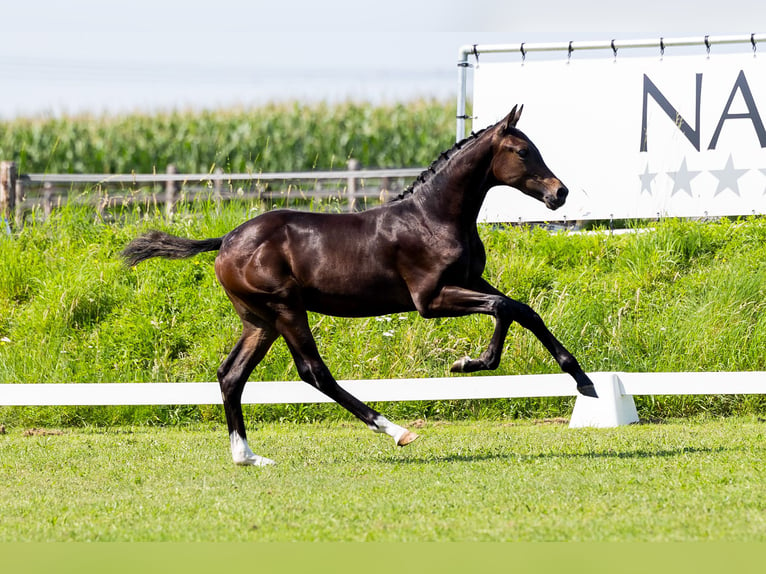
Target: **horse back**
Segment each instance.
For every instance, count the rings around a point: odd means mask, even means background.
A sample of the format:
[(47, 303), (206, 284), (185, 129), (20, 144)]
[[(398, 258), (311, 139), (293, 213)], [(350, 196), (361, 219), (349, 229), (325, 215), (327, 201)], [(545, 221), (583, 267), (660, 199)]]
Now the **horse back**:
[(226, 290), (240, 298), (283, 299), (287, 297), (299, 297), (307, 309), (333, 315), (354, 316), (368, 316), (410, 310), (414, 307), (406, 283), (399, 270), (397, 259), (401, 246), (402, 228), (381, 209), (351, 214), (332, 214), (277, 210), (263, 214), (243, 224), (225, 236), (216, 261), (216, 273), (219, 281)]

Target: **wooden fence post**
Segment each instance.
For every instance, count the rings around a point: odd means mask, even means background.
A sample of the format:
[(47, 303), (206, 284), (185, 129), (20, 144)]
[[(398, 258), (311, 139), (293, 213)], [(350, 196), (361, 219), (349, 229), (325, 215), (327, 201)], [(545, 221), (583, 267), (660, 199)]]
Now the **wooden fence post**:
[(380, 179), (379, 197), (379, 201), (384, 204), (388, 199), (390, 194), (391, 184), (390, 178), (385, 177)]
[[(177, 183), (171, 179), (166, 181), (166, 216), (171, 219), (175, 211), (174, 210), (175, 193), (177, 189)], [(177, 167), (173, 164), (169, 164), (166, 169), (166, 173), (169, 175), (175, 175), (177, 172)]]
[[(347, 178), (347, 208), (350, 213), (356, 210), (356, 202), (357, 180), (355, 177), (351, 176)], [(348, 170), (355, 171), (360, 169), (360, 162), (354, 158), (348, 160), (347, 164)]]
[(52, 184), (49, 182), (45, 182), (43, 186), (43, 216), (45, 221), (48, 221), (51, 215), (52, 211), (52, 197), (53, 193), (52, 188)]
[[(216, 179), (214, 183), (214, 197), (213, 195), (216, 211), (220, 209), (222, 202), (222, 189), (223, 183), (222, 179)], [(219, 167), (214, 170), (214, 174), (219, 177), (223, 175), (224, 172), (222, 168)]]
[(15, 162), (11, 161), (2, 161), (0, 164), (0, 211), (7, 225), (10, 226), (11, 219), (15, 213), (17, 171)]
[(15, 224), (18, 230), (23, 227), (24, 219), (24, 208), (23, 204), (24, 198), (24, 181), (20, 178), (16, 180), (15, 189)]

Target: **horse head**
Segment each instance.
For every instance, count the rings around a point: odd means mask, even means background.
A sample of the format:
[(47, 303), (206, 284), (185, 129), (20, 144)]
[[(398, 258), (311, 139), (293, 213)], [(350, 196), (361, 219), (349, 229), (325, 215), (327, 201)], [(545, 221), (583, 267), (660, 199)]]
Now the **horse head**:
[(492, 177), (496, 180), (497, 185), (509, 185), (542, 202), (551, 210), (556, 210), (564, 204), (569, 190), (551, 171), (545, 163), (538, 149), (530, 139), (515, 127), (523, 111), (523, 106), (514, 106), (509, 115), (495, 125), (493, 137), (493, 157), (490, 169)]

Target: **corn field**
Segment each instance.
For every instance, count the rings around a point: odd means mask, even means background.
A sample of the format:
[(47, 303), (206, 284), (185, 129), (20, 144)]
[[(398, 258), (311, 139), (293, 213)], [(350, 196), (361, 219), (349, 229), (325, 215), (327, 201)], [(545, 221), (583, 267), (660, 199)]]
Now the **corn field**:
[(304, 105), (299, 103), (279, 104), (221, 111), (175, 112), (151, 115), (45, 117), (0, 121), (0, 159), (17, 161), (19, 173), (151, 173), (164, 171), (168, 164), (174, 164), (181, 173), (205, 173), (220, 168), (227, 172), (266, 172), (345, 168), (348, 159), (353, 157), (366, 167), (410, 167), (427, 165), (452, 144), (455, 108), (452, 102), (421, 100), (402, 104), (380, 105), (357, 103)]

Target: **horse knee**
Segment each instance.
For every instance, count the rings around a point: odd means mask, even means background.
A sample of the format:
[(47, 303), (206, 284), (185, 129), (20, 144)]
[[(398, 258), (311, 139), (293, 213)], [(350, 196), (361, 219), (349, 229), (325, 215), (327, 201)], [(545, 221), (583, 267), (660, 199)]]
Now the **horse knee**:
[(517, 322), (522, 326), (526, 328), (534, 328), (544, 324), (544, 323), (540, 315), (528, 305), (514, 300), (508, 299), (508, 311), (510, 319)]
[(519, 319), (519, 314), (520, 314), (518, 306), (523, 305), (507, 297), (497, 299), (493, 307), (493, 314), (496, 319), (501, 322), (509, 325), (513, 322)]

